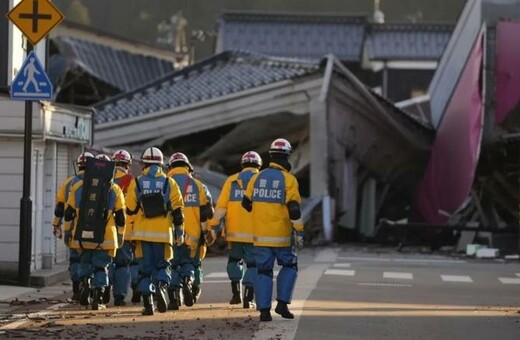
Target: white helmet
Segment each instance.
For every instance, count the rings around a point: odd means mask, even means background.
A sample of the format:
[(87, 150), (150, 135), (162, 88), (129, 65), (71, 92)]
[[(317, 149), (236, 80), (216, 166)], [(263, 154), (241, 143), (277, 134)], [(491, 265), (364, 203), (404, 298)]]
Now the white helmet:
[(192, 167), (187, 156), (183, 153), (179, 152), (175, 152), (169, 159), (169, 163), (170, 167), (171, 167), (173, 163), (177, 162), (181, 162), (186, 163), (187, 166), (191, 168), (193, 168)]
[(143, 163), (152, 164), (157, 164), (162, 165), (164, 160), (164, 158), (163, 154), (158, 148), (154, 147), (148, 147), (143, 153), (141, 158)]
[(131, 164), (132, 162), (132, 157), (130, 153), (127, 150), (121, 149), (113, 153), (112, 160), (118, 163), (122, 163)]
[(241, 162), (242, 165), (246, 163), (250, 163), (258, 165), (258, 167), (261, 167), (262, 165), (262, 160), (260, 156), (257, 152), (253, 151), (248, 151), (242, 155)]
[(99, 154), (94, 157), (97, 159), (98, 159), (106, 161), (111, 161), (110, 157), (105, 154)]
[(92, 157), (90, 158), (94, 158), (94, 155), (90, 152), (82, 152), (78, 157), (76, 162), (78, 166), (84, 166), (86, 163), (87, 158)]
[(280, 138), (275, 140), (274, 140), (271, 145), (269, 152), (272, 153), (281, 153), (289, 155), (292, 151), (292, 149), (291, 145), (286, 139)]

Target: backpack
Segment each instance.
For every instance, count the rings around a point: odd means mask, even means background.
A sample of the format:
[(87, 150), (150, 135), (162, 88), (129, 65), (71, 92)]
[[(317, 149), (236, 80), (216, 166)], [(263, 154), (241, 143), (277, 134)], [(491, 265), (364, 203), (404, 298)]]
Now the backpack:
[(109, 199), (109, 195), (114, 174), (115, 166), (115, 162), (92, 158), (87, 158), (85, 172), (83, 178), (83, 182), (81, 196), (81, 200), (79, 206), (79, 216), (77, 225), (75, 229), (74, 239), (80, 242), (91, 242), (100, 244), (104, 242), (105, 229), (106, 227)]
[(144, 215), (147, 218), (153, 218), (161, 216), (166, 216), (167, 212), (165, 205), (165, 197), (169, 182), (167, 177), (164, 177), (165, 181), (161, 192), (146, 193), (142, 193), (138, 178), (135, 179), (136, 183), (136, 187), (138, 192), (138, 196), (140, 200)]

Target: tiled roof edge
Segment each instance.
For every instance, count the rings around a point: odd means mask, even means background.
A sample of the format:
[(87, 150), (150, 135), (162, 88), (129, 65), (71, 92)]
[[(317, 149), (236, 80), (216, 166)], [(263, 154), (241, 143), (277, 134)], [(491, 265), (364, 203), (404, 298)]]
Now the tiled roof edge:
[(275, 57), (252, 52), (231, 50), (232, 51), (225, 51), (219, 54), (212, 56), (185, 68), (168, 73), (160, 78), (127, 92), (125, 92), (107, 99), (94, 105), (95, 108), (100, 108), (124, 98), (132, 98), (133, 95), (151, 87), (158, 86), (163, 82), (178, 77), (185, 76), (194, 71), (200, 70), (209, 65), (222, 61), (226, 61), (232, 58), (237, 58), (242, 57), (261, 62), (267, 62), (280, 63), (280, 66), (287, 66), (314, 69), (319, 69), (319, 61), (298, 59), (279, 57)]
[(346, 13), (340, 14), (332, 12), (325, 12), (319, 13), (305, 12), (255, 11), (239, 11), (227, 11), (220, 14), (220, 19), (226, 21), (241, 21), (245, 20), (250, 21), (258, 21), (271, 22), (275, 21), (292, 22), (315, 22), (338, 23), (367, 24), (368, 22), (369, 13), (356, 13), (358, 14)]
[(373, 23), (370, 24), (369, 28), (372, 32), (387, 31), (414, 31), (418, 30), (425, 31), (431, 31), (452, 32), (455, 26), (454, 24), (446, 23), (399, 23), (384, 23), (383, 24)]

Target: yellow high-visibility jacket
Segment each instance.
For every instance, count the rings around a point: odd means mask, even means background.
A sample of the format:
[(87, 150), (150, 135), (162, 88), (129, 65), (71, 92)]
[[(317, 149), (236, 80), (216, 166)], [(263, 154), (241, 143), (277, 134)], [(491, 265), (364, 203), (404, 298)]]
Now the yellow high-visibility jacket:
[(300, 205), (301, 200), (298, 188), (298, 183), (296, 178), (281, 166), (275, 163), (271, 162), (269, 167), (254, 175), (249, 182), (245, 194), (252, 202), (252, 210), (254, 242), (254, 246), (275, 247), (287, 247), (291, 246), (291, 239), (293, 235), (293, 229), (297, 231), (303, 231), (303, 224), (301, 220), (293, 221), (290, 220), (287, 206), (287, 202), (294, 201)]
[[(127, 211), (130, 215), (135, 214), (132, 237), (132, 240), (165, 243), (171, 245), (173, 244), (173, 217), (169, 212), (163, 216), (148, 218), (144, 215), (140, 195), (149, 191), (164, 192), (164, 203), (166, 211), (173, 211), (179, 208), (182, 210), (184, 205), (178, 185), (172, 179), (167, 177), (160, 166), (153, 164), (143, 170), (142, 175), (137, 178), (141, 191), (140, 193), (136, 184), (136, 180), (133, 180), (129, 186), (126, 199), (127, 203)], [(165, 256), (165, 259), (170, 259), (170, 256)], [(165, 184), (167, 186), (164, 191)], [(183, 228), (183, 226), (178, 227)]]
[[(131, 183), (134, 179), (132, 175), (128, 174), (126, 170), (119, 167), (116, 167), (114, 178), (114, 182), (120, 187), (126, 199), (127, 191), (128, 193), (128, 188)], [(133, 230), (133, 224), (135, 215), (126, 215), (126, 225), (124, 237), (124, 241), (130, 241), (132, 236)]]
[(191, 249), (196, 249), (199, 244), (202, 228), (206, 228), (206, 223), (201, 222), (201, 214), (200, 209), (207, 204), (208, 200), (202, 182), (191, 175), (187, 167), (175, 167), (168, 172), (168, 176), (174, 180), (180, 189), (183, 198), (184, 204), (185, 230), (185, 242)]
[(58, 190), (56, 197), (56, 203), (52, 225), (54, 226), (62, 224), (61, 223), (64, 215), (64, 211), (66, 207), (66, 203), (68, 199), (70, 191), (73, 185), (77, 183), (78, 181), (82, 180), (84, 174), (84, 170), (80, 170), (76, 175), (69, 177), (63, 181)]
[(124, 215), (125, 207), (125, 203), (123, 194), (120, 188), (116, 184), (112, 184), (109, 192), (109, 196), (107, 202), (107, 214), (108, 218), (106, 225), (103, 243), (100, 244), (92, 242), (81, 242), (81, 244), (76, 240), (74, 238), (79, 217), (79, 208), (81, 203), (81, 199), (83, 184), (83, 180), (79, 180), (71, 189), (67, 203), (67, 209), (72, 208), (75, 213), (75, 217), (69, 221), (66, 214), (64, 226), (64, 231), (66, 232), (71, 231), (72, 237), (68, 245), (70, 248), (79, 250), (86, 249), (98, 249), (109, 250), (109, 255), (114, 257), (117, 249), (121, 246), (118, 242), (117, 236), (118, 234), (123, 236), (125, 232), (125, 225), (117, 226), (115, 221), (114, 214), (120, 210)]
[(225, 215), (225, 230), (226, 240), (232, 242), (236, 242), (253, 243), (253, 216), (244, 209), (241, 205), (242, 200), (246, 188), (253, 175), (259, 173), (258, 169), (251, 167), (247, 167), (240, 172), (229, 176), (223, 186), (217, 202), (214, 217), (210, 223), (211, 226), (217, 226)]

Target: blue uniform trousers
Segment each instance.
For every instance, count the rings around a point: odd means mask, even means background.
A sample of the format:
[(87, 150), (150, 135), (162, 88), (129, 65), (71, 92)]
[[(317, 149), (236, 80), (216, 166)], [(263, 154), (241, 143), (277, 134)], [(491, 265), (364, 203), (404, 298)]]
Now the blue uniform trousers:
[[(257, 273), (255, 254), (255, 248), (252, 243), (236, 242), (230, 242), (229, 245), (227, 270), (228, 276), (231, 281), (238, 282), (242, 282), (247, 287), (253, 287), (256, 279)], [(243, 262), (245, 262), (245, 267), (243, 263)]]
[(80, 257), (79, 278), (82, 279), (86, 277), (94, 278), (91, 282), (91, 288), (102, 288), (108, 286), (109, 282), (108, 275), (108, 267), (113, 259), (108, 255), (108, 251), (104, 250), (97, 249), (95, 250), (85, 249), (80, 252)]
[(69, 274), (71, 281), (76, 282), (80, 280), (79, 272), (80, 264), (80, 253), (75, 249), (73, 249), (69, 248)]
[(297, 276), (297, 257), (293, 247), (255, 247), (255, 255), (257, 271), (257, 278), (255, 282), (255, 293), (257, 309), (270, 309), (273, 290), (273, 267), (276, 258), (278, 265), (282, 266), (277, 278), (277, 300), (289, 304), (291, 302)]
[(185, 277), (189, 277), (192, 282), (194, 281), (195, 271), (194, 264), (194, 260), (190, 256), (190, 248), (185, 244), (180, 246), (174, 245), (174, 257), (171, 261), (172, 269), (172, 279), (169, 287), (178, 288), (182, 287), (182, 283)]
[(113, 286), (113, 295), (126, 297), (129, 289), (131, 280), (130, 265), (134, 257), (131, 243), (127, 241), (123, 244), (121, 248), (117, 249), (116, 255), (112, 264), (109, 271), (110, 281)]
[(164, 251), (166, 244), (153, 242), (141, 241), (140, 244), (141, 244), (143, 257), (138, 259), (139, 265), (139, 278), (138, 289), (141, 294), (148, 295), (156, 292), (156, 284), (160, 281), (165, 282), (167, 286), (170, 282), (171, 276), (170, 269), (170, 265), (168, 261), (164, 259), (165, 254)]

